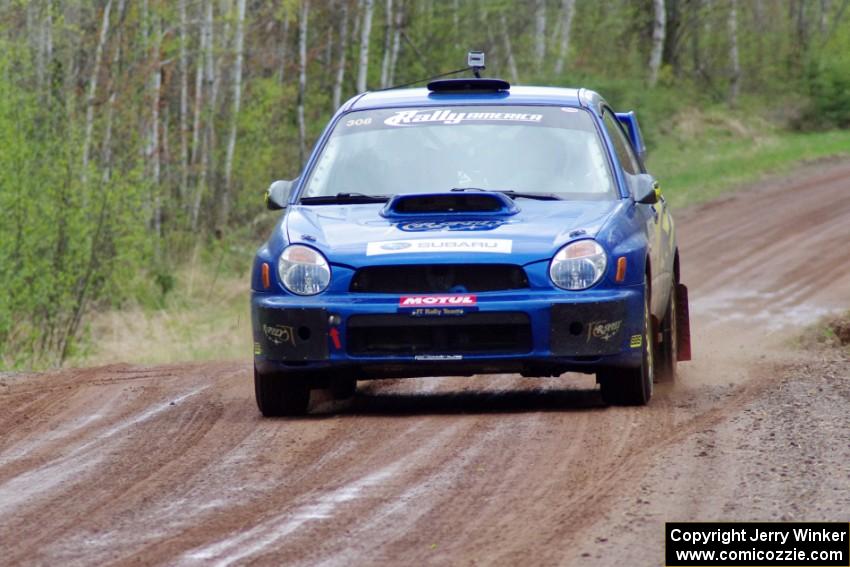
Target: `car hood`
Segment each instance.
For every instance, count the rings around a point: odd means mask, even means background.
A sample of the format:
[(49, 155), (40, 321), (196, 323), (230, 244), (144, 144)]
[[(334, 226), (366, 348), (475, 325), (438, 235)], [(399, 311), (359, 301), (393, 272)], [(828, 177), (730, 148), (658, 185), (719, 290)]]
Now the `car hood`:
[(403, 218), (387, 218), (381, 215), (382, 204), (291, 206), (283, 226), (289, 242), (306, 244), (321, 249), (332, 263), (353, 266), (411, 263), (461, 263), (471, 261), (494, 263), (506, 262), (522, 264), (548, 259), (568, 241), (580, 238), (595, 237), (610, 216), (625, 205), (625, 201), (542, 201), (522, 200), (517, 203), (520, 211), (510, 215), (492, 215), (453, 213), (434, 215), (407, 215)]

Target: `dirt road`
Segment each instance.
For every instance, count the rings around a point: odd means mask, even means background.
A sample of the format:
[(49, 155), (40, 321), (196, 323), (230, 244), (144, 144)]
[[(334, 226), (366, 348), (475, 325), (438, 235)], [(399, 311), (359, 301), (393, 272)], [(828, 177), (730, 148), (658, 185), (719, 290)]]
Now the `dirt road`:
[(250, 361), (152, 367), (119, 365), (30, 376), (0, 377), (0, 555), (4, 564), (322, 564), (462, 564), (660, 565), (664, 520), (850, 520), (849, 362), (838, 355), (826, 362), (794, 352), (786, 338), (827, 311), (850, 307), (850, 162), (812, 165), (792, 175), (678, 215), (684, 279), (691, 287), (695, 356), (676, 385), (661, 385), (648, 408), (603, 408), (591, 377), (569, 375), (558, 379), (523, 379), (512, 375), (361, 383), (358, 397), (343, 406), (317, 400), (313, 417), (295, 420), (262, 420), (253, 402)]

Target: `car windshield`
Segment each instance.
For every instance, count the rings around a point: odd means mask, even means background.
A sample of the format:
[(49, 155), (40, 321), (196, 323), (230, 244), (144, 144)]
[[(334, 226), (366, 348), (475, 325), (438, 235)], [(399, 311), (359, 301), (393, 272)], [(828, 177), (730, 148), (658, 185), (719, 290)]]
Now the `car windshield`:
[(610, 200), (618, 198), (604, 149), (591, 117), (585, 110), (571, 107), (507, 106), (446, 106), (435, 108), (396, 108), (352, 112), (344, 116), (337, 124), (311, 173), (301, 197), (325, 197), (354, 194), (374, 196), (466, 190), (485, 190), (551, 194), (561, 199)]

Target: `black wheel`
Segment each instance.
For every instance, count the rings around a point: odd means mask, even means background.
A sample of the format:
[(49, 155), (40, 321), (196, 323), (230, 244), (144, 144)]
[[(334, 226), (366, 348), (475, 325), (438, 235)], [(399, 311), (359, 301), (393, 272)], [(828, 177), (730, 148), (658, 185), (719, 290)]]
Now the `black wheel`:
[(613, 368), (602, 370), (597, 374), (603, 400), (607, 405), (627, 405), (634, 406), (647, 404), (652, 397), (655, 368), (655, 360), (653, 344), (654, 331), (653, 326), (653, 320), (650, 310), (650, 295), (648, 286), (645, 286), (644, 301), (644, 327), (642, 339), (642, 358), (641, 365), (636, 368)]
[(676, 282), (674, 281), (671, 286), (670, 294), (665, 317), (661, 324), (662, 343), (659, 347), (658, 354), (658, 372), (657, 374), (659, 382), (671, 382), (675, 381), (677, 371), (678, 351), (678, 314), (676, 296)]
[(285, 374), (268, 374), (259, 372), (255, 366), (254, 373), (255, 396), (258, 408), (264, 417), (291, 416), (303, 415), (307, 412), (310, 396), (310, 390), (308, 384), (297, 376), (289, 376)]

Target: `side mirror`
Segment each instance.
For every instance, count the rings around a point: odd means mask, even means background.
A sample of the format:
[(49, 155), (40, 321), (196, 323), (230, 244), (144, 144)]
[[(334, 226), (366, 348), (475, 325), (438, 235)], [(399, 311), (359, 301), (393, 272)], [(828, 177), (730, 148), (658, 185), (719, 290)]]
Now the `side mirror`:
[(277, 180), (272, 183), (267, 190), (265, 197), (266, 206), (270, 210), (277, 210), (284, 209), (287, 205), (292, 188), (297, 180)]
[(658, 194), (658, 183), (650, 174), (637, 174), (632, 179), (634, 199), (637, 203), (650, 205), (657, 203), (659, 199)]

